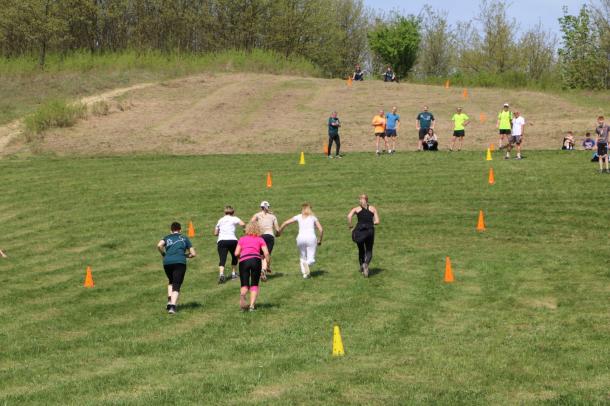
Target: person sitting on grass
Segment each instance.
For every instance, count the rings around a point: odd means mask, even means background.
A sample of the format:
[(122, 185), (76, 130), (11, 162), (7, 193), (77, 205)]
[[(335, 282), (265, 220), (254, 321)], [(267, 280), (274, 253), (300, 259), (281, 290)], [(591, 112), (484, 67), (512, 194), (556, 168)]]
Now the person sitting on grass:
[(8, 257), (1, 249), (0, 251), (0, 257), (4, 258), (8, 258)]
[(589, 132), (587, 132), (584, 140), (582, 144), (583, 148), (586, 150), (593, 150), (596, 144), (595, 140), (591, 137), (591, 133)]
[(388, 66), (385, 73), (383, 74), (384, 82), (398, 82), (397, 78), (395, 74), (390, 66)]
[(355, 67), (355, 71), (353, 72), (352, 79), (354, 81), (364, 81), (364, 73), (361, 69), (360, 65), (358, 63)]
[(438, 151), (438, 139), (434, 131), (434, 129), (430, 128), (429, 127), (428, 132), (424, 137), (423, 142), (423, 150), (428, 151)]
[(573, 150), (574, 148), (574, 136), (572, 131), (568, 131), (566, 135), (563, 140), (562, 149), (563, 150)]

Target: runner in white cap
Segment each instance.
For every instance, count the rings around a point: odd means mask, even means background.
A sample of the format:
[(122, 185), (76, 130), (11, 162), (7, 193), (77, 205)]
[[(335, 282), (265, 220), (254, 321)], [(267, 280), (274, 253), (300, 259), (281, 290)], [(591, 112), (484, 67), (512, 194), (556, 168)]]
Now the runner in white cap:
[[(279, 227), (277, 218), (270, 209), (270, 205), (268, 201), (262, 201), (260, 204), (261, 211), (254, 215), (251, 220), (253, 222), (257, 222), (262, 233), (262, 237), (265, 241), (269, 252), (269, 259), (273, 250), (275, 240), (275, 236), (279, 231)], [(266, 273), (271, 273), (270, 261), (263, 259), (262, 262), (262, 269), (263, 271), (261, 277), (264, 281), (266, 278)]]

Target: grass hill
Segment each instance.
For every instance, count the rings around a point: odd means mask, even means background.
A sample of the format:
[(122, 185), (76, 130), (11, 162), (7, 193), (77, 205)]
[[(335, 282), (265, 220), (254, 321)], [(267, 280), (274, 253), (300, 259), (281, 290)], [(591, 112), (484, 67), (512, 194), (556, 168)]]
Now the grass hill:
[[(352, 153), (337, 161), (308, 153), (306, 166), (299, 166), (297, 154), (262, 155), (110, 157), (106, 158), (50, 157), (0, 160), (3, 188), (0, 198), (0, 246), (10, 257), (0, 260), (0, 273), (4, 288), (0, 293), (1, 404), (416, 404), (602, 404), (608, 400), (610, 322), (607, 219), (598, 210), (608, 198), (609, 175), (595, 175), (587, 153), (532, 152), (522, 161), (493, 160), (497, 185), (487, 185), (488, 163), (481, 152), (467, 152), (404, 153), (376, 158), (371, 154)], [(261, 199), (269, 199), (281, 221), (298, 213), (302, 201), (310, 201), (325, 228), (326, 240), (319, 250), (314, 278), (304, 281), (299, 274), (294, 228), (278, 239), (274, 253), (275, 277), (262, 286), (258, 312), (240, 313), (236, 281), (217, 286), (216, 247), (211, 232), (224, 204), (233, 204), (243, 219), (254, 213)], [(324, 101), (320, 82), (286, 78), (257, 77), (251, 88), (276, 89), (269, 94), (239, 92), (228, 78), (212, 91), (209, 82), (162, 86), (133, 95), (135, 108), (150, 112), (150, 135), (140, 142), (159, 143), (158, 137), (200, 122), (204, 135), (223, 128), (214, 118), (237, 110), (245, 128), (260, 128), (259, 137), (268, 126), (262, 118), (297, 121), (269, 108), (272, 99), (291, 92), (304, 106), (292, 109), (316, 122), (325, 115), (308, 110), (313, 100)], [(190, 262), (178, 314), (172, 317), (165, 313), (165, 279), (155, 245), (173, 219), (185, 223), (192, 219), (198, 233), (193, 241), (200, 255)], [(356, 253), (344, 217), (364, 190), (381, 212), (370, 279), (363, 279), (358, 272)], [(68, 141), (96, 122), (99, 129), (122, 114), (86, 122), (69, 131), (54, 134), (74, 151), (94, 154), (93, 143), (81, 150)], [(338, 81), (334, 91), (327, 91), (326, 111), (348, 94), (373, 94), (373, 83), (346, 91)], [(342, 358), (331, 358), (332, 326), (340, 325), (347, 355)], [(442, 283), (445, 256), (452, 257), (456, 283)], [(418, 86), (380, 87), (404, 99), (425, 97), (401, 94)], [(88, 290), (82, 287), (86, 265), (92, 265), (96, 287)], [(474, 230), (479, 209), (485, 210), (488, 229), (482, 234)], [(273, 171), (274, 188), (265, 189), (265, 172)], [(155, 105), (150, 96), (163, 94), (168, 102)], [(212, 112), (230, 94), (232, 103)], [(184, 112), (168, 123), (169, 111)], [(284, 99), (273, 104), (286, 107), (295, 102)], [(181, 105), (180, 92), (194, 103)], [(229, 118), (228, 128), (242, 128)], [(247, 105), (257, 113), (244, 114)], [(190, 144), (196, 152), (203, 144)]]
[[(473, 122), (466, 132), (465, 149), (483, 149), (491, 143), (497, 143), (496, 116), (504, 102), (510, 102), (513, 109), (519, 109), (529, 122), (525, 149), (558, 149), (567, 130), (576, 131), (578, 141), (593, 128), (597, 115), (604, 112), (603, 97), (592, 98), (586, 103), (581, 102), (583, 97), (570, 99), (563, 96), (521, 90), (485, 89), (469, 89), (469, 99), (463, 99), (462, 89), (410, 84), (398, 84), (368, 81), (348, 87), (345, 81), (254, 73), (209, 73), (158, 82), (102, 101), (104, 114), (92, 115), (72, 128), (50, 131), (34, 144), (36, 152), (64, 155), (84, 155), (91, 156), (141, 153), (150, 154), (207, 154), (289, 152), (301, 151), (320, 152), (327, 137), (325, 123), (330, 111), (337, 110), (343, 123), (342, 140), (345, 152), (368, 151), (374, 148), (370, 122), (377, 109), (397, 106), (402, 118), (399, 148), (413, 150), (416, 144), (415, 119), (423, 104), (428, 104), (438, 120), (437, 128), (442, 148), (447, 148), (452, 130), (451, 116), (457, 106), (462, 106)], [(12, 154), (23, 150), (24, 144), (16, 140), (3, 154)]]

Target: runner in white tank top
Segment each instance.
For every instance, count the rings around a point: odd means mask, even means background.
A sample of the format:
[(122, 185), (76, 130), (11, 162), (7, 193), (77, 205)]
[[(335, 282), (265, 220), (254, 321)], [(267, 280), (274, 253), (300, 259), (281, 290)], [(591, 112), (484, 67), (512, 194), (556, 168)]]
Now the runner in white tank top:
[[(299, 226), (299, 230), (296, 241), (300, 254), (300, 265), (303, 278), (307, 279), (310, 278), (310, 266), (315, 263), (315, 257), (317, 246), (322, 243), (323, 233), (323, 229), (320, 223), (311, 210), (311, 206), (307, 203), (302, 205), (302, 213), (287, 220), (280, 226), (280, 234), (284, 228), (290, 224), (297, 222)], [(319, 237), (316, 237), (316, 228), (318, 229)]]

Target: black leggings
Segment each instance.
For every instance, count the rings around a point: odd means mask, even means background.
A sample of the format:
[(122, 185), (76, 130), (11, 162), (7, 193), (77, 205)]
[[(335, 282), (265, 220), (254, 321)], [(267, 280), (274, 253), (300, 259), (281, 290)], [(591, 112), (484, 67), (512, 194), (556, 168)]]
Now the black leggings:
[(329, 135), (328, 146), (328, 154), (330, 157), (333, 143), (333, 141), (336, 145), (336, 155), (340, 155), (340, 136), (338, 135)]
[(182, 284), (184, 280), (186, 271), (186, 264), (177, 263), (175, 264), (170, 264), (164, 265), (164, 269), (168, 280), (168, 284), (172, 284), (172, 290), (178, 292), (179, 292)]
[[(264, 234), (260, 237), (262, 237), (266, 244), (268, 249), (270, 255), (272, 252), (274, 247), (274, 243), (275, 239), (273, 235), (268, 234)], [(262, 249), (261, 252), (262, 254)]]
[(237, 256), (236, 258), (235, 252), (237, 245), (237, 240), (220, 240), (217, 244), (218, 253), (219, 257), (219, 266), (224, 267), (227, 259), (228, 253), (230, 253), (232, 258), (231, 261), (231, 265), (233, 266), (237, 265), (238, 261)]
[(247, 287), (258, 286), (260, 280), (262, 265), (261, 259), (257, 258), (250, 258), (239, 263), (239, 271), (240, 277), (241, 287)]
[(361, 266), (365, 262), (368, 266), (372, 260), (374, 241), (374, 231), (369, 231), (363, 232), (363, 236), (357, 236), (360, 237), (356, 243), (358, 247), (359, 263)]

